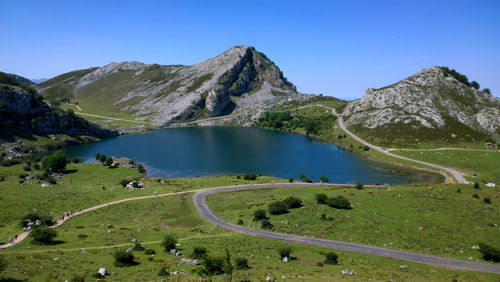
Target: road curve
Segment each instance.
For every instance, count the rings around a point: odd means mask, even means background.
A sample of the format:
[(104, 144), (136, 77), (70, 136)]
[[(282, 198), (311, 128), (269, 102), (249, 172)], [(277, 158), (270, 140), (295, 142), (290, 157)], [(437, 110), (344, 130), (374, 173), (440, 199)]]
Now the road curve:
[[(340, 128), (353, 138), (364, 145), (368, 146), (369, 148), (377, 151), (388, 156), (400, 159), (417, 163), (445, 171), (452, 175), (458, 183), (463, 184), (470, 184), (470, 182), (465, 179), (459, 172), (451, 168), (446, 167), (435, 164), (422, 161), (413, 159), (395, 154), (387, 151), (380, 147), (371, 144), (360, 138), (347, 129), (344, 124), (341, 116), (339, 116), (338, 121)], [(336, 114), (334, 109), (332, 109), (332, 113)]]
[(206, 196), (210, 194), (233, 191), (237, 191), (253, 189), (294, 187), (311, 186), (316, 186), (319, 184), (270, 184), (266, 185), (247, 185), (219, 188), (207, 190), (200, 190), (193, 195), (193, 202), (200, 215), (210, 222), (221, 227), (245, 234), (260, 237), (316, 246), (321, 247), (366, 254), (420, 263), (452, 269), (460, 270), (486, 272), (500, 274), (500, 265), (474, 262), (414, 253), (382, 248), (359, 244), (322, 239), (313, 238), (253, 229), (244, 227), (227, 222), (219, 218), (208, 206), (206, 202)]

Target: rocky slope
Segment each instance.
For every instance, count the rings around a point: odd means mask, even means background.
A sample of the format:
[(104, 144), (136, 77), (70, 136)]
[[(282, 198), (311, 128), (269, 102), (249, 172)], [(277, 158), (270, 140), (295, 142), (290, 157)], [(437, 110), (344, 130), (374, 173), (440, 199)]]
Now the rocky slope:
[(348, 104), (343, 113), (343, 118), (347, 126), (366, 137), (378, 138), (381, 143), (393, 144), (396, 139), (401, 140), (420, 141), (424, 140), (454, 142), (464, 141), (468, 142), (500, 134), (500, 99), (490, 95), (488, 90), (478, 91), (479, 86), (476, 82), (469, 83), (466, 77), (443, 67), (431, 67), (395, 84), (379, 89), (368, 89), (363, 97)]
[[(23, 142), (31, 140), (36, 140), (37, 136), (49, 136), (54, 140), (54, 144), (58, 143), (56, 135), (60, 135), (60, 138), (64, 138), (66, 143), (70, 142), (73, 144), (85, 142), (91, 139), (102, 138), (112, 136), (117, 134), (117, 132), (106, 130), (90, 123), (83, 119), (76, 116), (70, 111), (65, 111), (56, 107), (51, 107), (42, 101), (42, 96), (37, 94), (35, 90), (22, 84), (5, 84), (10, 81), (0, 79), (0, 126), (2, 129), (0, 136), (1, 150), (3, 154), (0, 158), (11, 157), (18, 157), (30, 151), (40, 151), (45, 149), (43, 148), (38, 149), (29, 148)], [(64, 145), (62, 141), (59, 145)]]
[[(294, 85), (287, 81), (278, 67), (263, 54), (248, 46), (235, 46), (216, 57), (191, 66), (146, 64), (135, 62), (112, 63), (100, 68), (93, 68), (64, 74), (34, 86), (48, 99), (57, 99), (68, 97), (82, 105), (82, 108), (99, 106), (115, 112), (125, 112), (139, 120), (149, 120), (160, 126), (178, 122), (184, 122), (232, 114), (252, 116), (256, 117), (262, 112), (293, 100), (301, 101), (309, 98), (309, 96), (298, 93)], [(241, 121), (246, 124), (250, 119), (246, 118)]]

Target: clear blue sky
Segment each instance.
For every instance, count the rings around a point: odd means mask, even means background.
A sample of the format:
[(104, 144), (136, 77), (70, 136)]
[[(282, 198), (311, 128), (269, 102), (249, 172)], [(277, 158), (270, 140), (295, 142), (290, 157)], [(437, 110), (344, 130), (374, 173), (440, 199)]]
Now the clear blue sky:
[(370, 87), (381, 87), (395, 82), (433, 65), (444, 65), (452, 67), (491, 90), (495, 96), (500, 96), (500, 1), (404, 1), (186, 1), (42, 1), (0, 0), (0, 70), (33, 78), (49, 78), (68, 71), (103, 65), (113, 61), (140, 61), (146, 63), (173, 64), (193, 64), (217, 55), (234, 45), (250, 45), (263, 52), (277, 64), (288, 78), (304, 93), (318, 93), (348, 99), (358, 98)]

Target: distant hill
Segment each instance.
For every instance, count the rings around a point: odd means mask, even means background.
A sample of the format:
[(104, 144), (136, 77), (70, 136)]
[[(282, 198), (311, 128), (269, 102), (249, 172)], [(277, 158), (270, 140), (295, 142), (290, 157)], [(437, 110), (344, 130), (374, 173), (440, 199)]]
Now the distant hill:
[(478, 82), (469, 82), (467, 77), (446, 67), (431, 67), (397, 83), (378, 89), (368, 89), (363, 97), (348, 104), (343, 113), (345, 124), (360, 135), (379, 144), (388, 146), (397, 145), (405, 146), (412, 143), (426, 141), (449, 142), (449, 143), (483, 141), (490, 136), (498, 136), (500, 132), (500, 99), (490, 95), (488, 89), (480, 91)]
[(36, 83), (31, 80), (27, 78), (14, 74), (8, 74), (14, 77), (17, 81), (27, 86), (31, 86), (35, 84)]
[(38, 79), (29, 79), (36, 84), (37, 83), (38, 83), (48, 80), (45, 78), (42, 78)]
[[(152, 121), (158, 125), (195, 120), (232, 114), (242, 114), (253, 118), (265, 111), (291, 101), (306, 101), (310, 96), (298, 93), (295, 86), (286, 79), (278, 67), (262, 53), (249, 46), (235, 46), (216, 57), (191, 66), (146, 64), (138, 62), (130, 62), (112, 63), (102, 67), (69, 72), (40, 83), (34, 87), (50, 101), (68, 98), (79, 103), (84, 110), (90, 108), (105, 111), (127, 113), (132, 117)], [(245, 118), (242, 123), (249, 122)]]
[(21, 156), (32, 151), (41, 151), (47, 149), (42, 146), (35, 146), (36, 148), (26, 145), (27, 141), (36, 139), (36, 136), (46, 136), (58, 134), (62, 135), (66, 142), (70, 142), (74, 144), (88, 141), (91, 138), (102, 138), (112, 136), (117, 134), (117, 132), (106, 130), (83, 119), (74, 115), (71, 111), (66, 111), (54, 106), (50, 106), (42, 101), (43, 96), (37, 93), (35, 89), (18, 82), (15, 76), (2, 73), (0, 73), (0, 125), (2, 129), (0, 133), (0, 151), (2, 154), (0, 158)]

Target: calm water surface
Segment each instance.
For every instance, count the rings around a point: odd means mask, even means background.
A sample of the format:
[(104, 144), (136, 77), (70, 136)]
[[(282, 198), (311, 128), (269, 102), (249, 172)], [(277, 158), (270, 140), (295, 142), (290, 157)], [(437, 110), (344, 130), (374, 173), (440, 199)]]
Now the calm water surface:
[(356, 154), (344, 151), (333, 145), (316, 141), (310, 138), (300, 135), (254, 128), (226, 127), (191, 127), (187, 128), (161, 129), (143, 134), (126, 135), (108, 139), (97, 143), (80, 145), (63, 149), (69, 157), (83, 158), (88, 162), (93, 161), (96, 152), (110, 156), (124, 156), (141, 163), (146, 167), (149, 176), (155, 176), (172, 178), (221, 175), (251, 173), (257, 173), (284, 178), (293, 177), (297, 179), (297, 173), (303, 173), (315, 181), (319, 181), (320, 176), (327, 176), (333, 183), (355, 183), (360, 182), (365, 184), (384, 183), (395, 184), (420, 183), (435, 183), (441, 180), (439, 175), (407, 170), (369, 160)]

